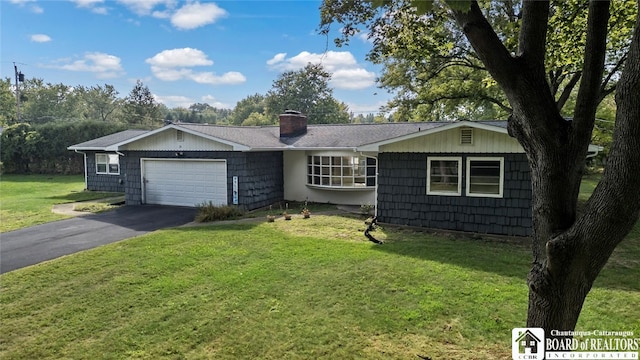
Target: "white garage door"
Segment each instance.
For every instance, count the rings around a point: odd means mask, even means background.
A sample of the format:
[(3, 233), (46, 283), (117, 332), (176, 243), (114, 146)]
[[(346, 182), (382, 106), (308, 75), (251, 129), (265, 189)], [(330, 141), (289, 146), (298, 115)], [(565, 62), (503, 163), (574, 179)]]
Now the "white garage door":
[(226, 160), (214, 161), (142, 159), (144, 202), (148, 204), (155, 204), (181, 206), (188, 206), (192, 207), (210, 201), (217, 205), (227, 205), (227, 191)]

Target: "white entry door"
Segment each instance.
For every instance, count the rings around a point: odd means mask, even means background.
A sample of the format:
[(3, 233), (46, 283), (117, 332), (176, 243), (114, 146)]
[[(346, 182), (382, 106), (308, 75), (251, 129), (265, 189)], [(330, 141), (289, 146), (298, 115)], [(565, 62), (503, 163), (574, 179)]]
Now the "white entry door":
[(211, 201), (214, 205), (227, 205), (227, 173), (225, 160), (199, 160), (167, 159), (142, 159), (142, 187), (144, 196), (143, 201), (148, 204), (154, 204), (193, 207), (197, 205)]

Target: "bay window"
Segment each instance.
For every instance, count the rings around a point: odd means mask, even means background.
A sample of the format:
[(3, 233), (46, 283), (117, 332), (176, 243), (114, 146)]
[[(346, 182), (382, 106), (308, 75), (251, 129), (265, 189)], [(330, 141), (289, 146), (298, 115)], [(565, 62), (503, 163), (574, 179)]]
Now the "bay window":
[(376, 170), (376, 159), (360, 156), (333, 156), (309, 155), (307, 158), (307, 184), (316, 186), (327, 187), (354, 188), (366, 188), (375, 186)]

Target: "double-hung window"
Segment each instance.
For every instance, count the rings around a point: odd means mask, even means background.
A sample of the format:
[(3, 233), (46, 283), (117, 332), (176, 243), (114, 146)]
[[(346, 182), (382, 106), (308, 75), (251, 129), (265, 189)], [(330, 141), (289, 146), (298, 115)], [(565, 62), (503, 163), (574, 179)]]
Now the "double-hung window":
[(316, 186), (327, 187), (354, 188), (366, 188), (375, 186), (375, 175), (376, 163), (375, 159), (361, 156), (327, 156), (311, 155), (307, 157), (307, 184)]
[(468, 196), (485, 197), (503, 197), (504, 172), (504, 159), (500, 157), (491, 158), (467, 157), (467, 177), (466, 192)]
[(119, 156), (116, 154), (95, 154), (96, 164), (96, 173), (98, 174), (119, 175), (120, 171), (119, 164)]
[(461, 195), (462, 181), (462, 159), (459, 157), (429, 157), (427, 160), (427, 194), (432, 195), (448, 195), (457, 196)]

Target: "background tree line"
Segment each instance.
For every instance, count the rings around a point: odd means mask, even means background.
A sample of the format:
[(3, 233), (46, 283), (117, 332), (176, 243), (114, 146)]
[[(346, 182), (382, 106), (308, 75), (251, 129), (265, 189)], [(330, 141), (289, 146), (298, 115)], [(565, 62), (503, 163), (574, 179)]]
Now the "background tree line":
[(20, 86), (19, 109), (14, 86), (9, 78), (0, 80), (0, 124), (3, 128), (1, 154), (4, 172), (29, 173), (82, 173), (82, 157), (65, 150), (68, 146), (127, 129), (151, 129), (163, 126), (165, 121), (246, 126), (272, 125), (277, 123), (279, 114), (289, 108), (306, 114), (311, 124), (387, 121), (389, 119), (379, 116), (349, 113), (347, 105), (335, 99), (329, 83), (331, 76), (321, 65), (308, 64), (304, 69), (285, 72), (279, 75), (267, 93), (250, 95), (238, 102), (234, 109), (220, 109), (205, 103), (194, 103), (187, 108), (177, 107), (170, 109), (157, 101), (147, 86), (138, 81), (128, 95), (122, 98), (113, 85), (75, 86), (47, 83), (41, 79), (26, 79)]

